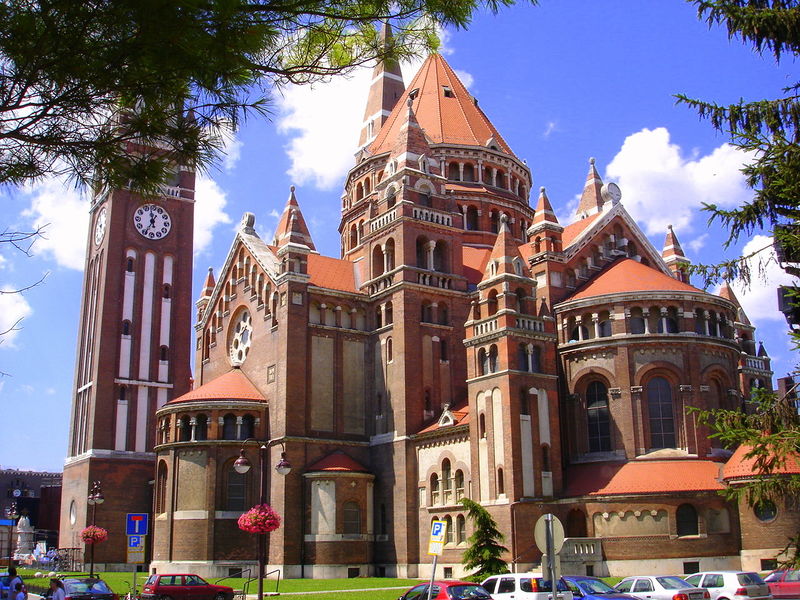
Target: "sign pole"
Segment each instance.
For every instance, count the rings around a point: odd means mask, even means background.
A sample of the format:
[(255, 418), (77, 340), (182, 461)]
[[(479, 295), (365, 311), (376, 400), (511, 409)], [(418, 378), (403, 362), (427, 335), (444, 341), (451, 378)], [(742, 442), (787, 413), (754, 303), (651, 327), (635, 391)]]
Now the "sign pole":
[(432, 592), (434, 584), (436, 568), (437, 565), (438, 555), (434, 553), (433, 557), (432, 570), (431, 578), (428, 590), (427, 600), (432, 600)]
[(546, 523), (545, 531), (546, 537), (546, 552), (548, 559), (548, 564), (547, 573), (551, 583), (552, 596), (553, 600), (556, 600), (556, 591), (557, 585), (555, 579), (555, 562), (553, 536), (553, 516), (550, 512), (545, 515)]

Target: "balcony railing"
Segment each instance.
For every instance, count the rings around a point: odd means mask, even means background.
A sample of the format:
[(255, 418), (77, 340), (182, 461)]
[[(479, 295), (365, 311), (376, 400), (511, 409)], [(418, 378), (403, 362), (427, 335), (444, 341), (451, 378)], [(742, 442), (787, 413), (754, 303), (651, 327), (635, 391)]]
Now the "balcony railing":
[(498, 319), (494, 318), (496, 319), (492, 319), (478, 323), (474, 327), (474, 335), (477, 336), (489, 333), (498, 329)]
[(397, 213), (396, 209), (388, 212), (372, 220), (369, 225), (371, 234), (372, 233), (387, 226), (397, 218)]
[(544, 332), (544, 323), (541, 319), (537, 319), (522, 317), (517, 317), (516, 320), (515, 327), (518, 329), (523, 329), (531, 331)]
[(448, 214), (431, 209), (418, 207), (414, 206), (412, 213), (413, 218), (437, 224), (448, 226), (452, 226), (452, 216)]

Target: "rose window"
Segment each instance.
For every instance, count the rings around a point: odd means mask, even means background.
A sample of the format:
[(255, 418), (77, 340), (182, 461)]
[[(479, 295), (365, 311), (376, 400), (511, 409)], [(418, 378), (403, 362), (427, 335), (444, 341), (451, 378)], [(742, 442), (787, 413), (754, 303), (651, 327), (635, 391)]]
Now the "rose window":
[(235, 366), (239, 366), (245, 361), (251, 345), (252, 337), (252, 320), (249, 311), (245, 310), (239, 315), (234, 324), (229, 348), (231, 363)]

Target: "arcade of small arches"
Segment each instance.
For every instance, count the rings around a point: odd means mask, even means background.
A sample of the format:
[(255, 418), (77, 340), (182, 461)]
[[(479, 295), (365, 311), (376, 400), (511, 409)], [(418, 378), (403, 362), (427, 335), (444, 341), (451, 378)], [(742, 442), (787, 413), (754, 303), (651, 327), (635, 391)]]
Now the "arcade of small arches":
[(466, 183), (480, 183), (512, 192), (523, 201), (527, 201), (528, 187), (518, 177), (498, 166), (484, 164), (483, 160), (471, 161), (443, 161), (441, 166), (448, 180)]
[(170, 414), (159, 419), (157, 430), (158, 444), (167, 444), (179, 442), (196, 442), (212, 440), (225, 441), (243, 440), (254, 437), (256, 429), (260, 422), (260, 418), (249, 412), (237, 414), (230, 411), (220, 415), (217, 410), (212, 412), (195, 410), (190, 412)]
[(511, 292), (501, 294), (495, 289), (489, 290), (485, 297), (473, 302), (472, 305), (472, 320), (476, 321), (495, 316), (500, 308), (500, 300), (502, 299), (504, 304), (502, 308), (515, 310), (518, 314), (535, 314), (535, 297), (522, 286)]
[[(653, 306), (636, 306), (626, 307), (624, 311), (625, 333), (635, 335), (693, 333), (699, 335), (734, 340), (736, 333), (732, 316), (722, 311), (711, 310), (696, 307), (688, 318), (684, 310), (676, 306), (653, 305)], [(620, 317), (607, 310), (597, 312), (580, 314), (569, 314), (562, 317), (561, 325), (562, 333), (562, 342), (577, 342), (612, 336), (612, 321)]]
[(528, 236), (527, 231), (530, 224), (526, 219), (520, 219), (518, 230), (515, 219), (507, 212), (503, 212), (497, 209), (490, 209), (486, 215), (474, 204), (466, 203), (458, 205), (458, 209), (463, 218), (463, 227), (465, 231), (488, 231), (492, 233), (499, 233), (500, 229), (500, 225), (504, 217), (509, 230), (513, 236), (524, 241), (528, 241)]

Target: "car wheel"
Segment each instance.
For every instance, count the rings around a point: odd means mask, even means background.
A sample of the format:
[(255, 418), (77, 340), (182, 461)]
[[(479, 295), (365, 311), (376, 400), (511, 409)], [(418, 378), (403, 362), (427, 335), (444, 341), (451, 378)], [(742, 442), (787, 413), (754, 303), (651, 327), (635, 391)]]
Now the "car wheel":
[(224, 593), (220, 592), (215, 595), (214, 600), (226, 600), (226, 596)]
[(159, 600), (173, 600), (172, 596), (164, 595), (162, 596), (161, 596)]

